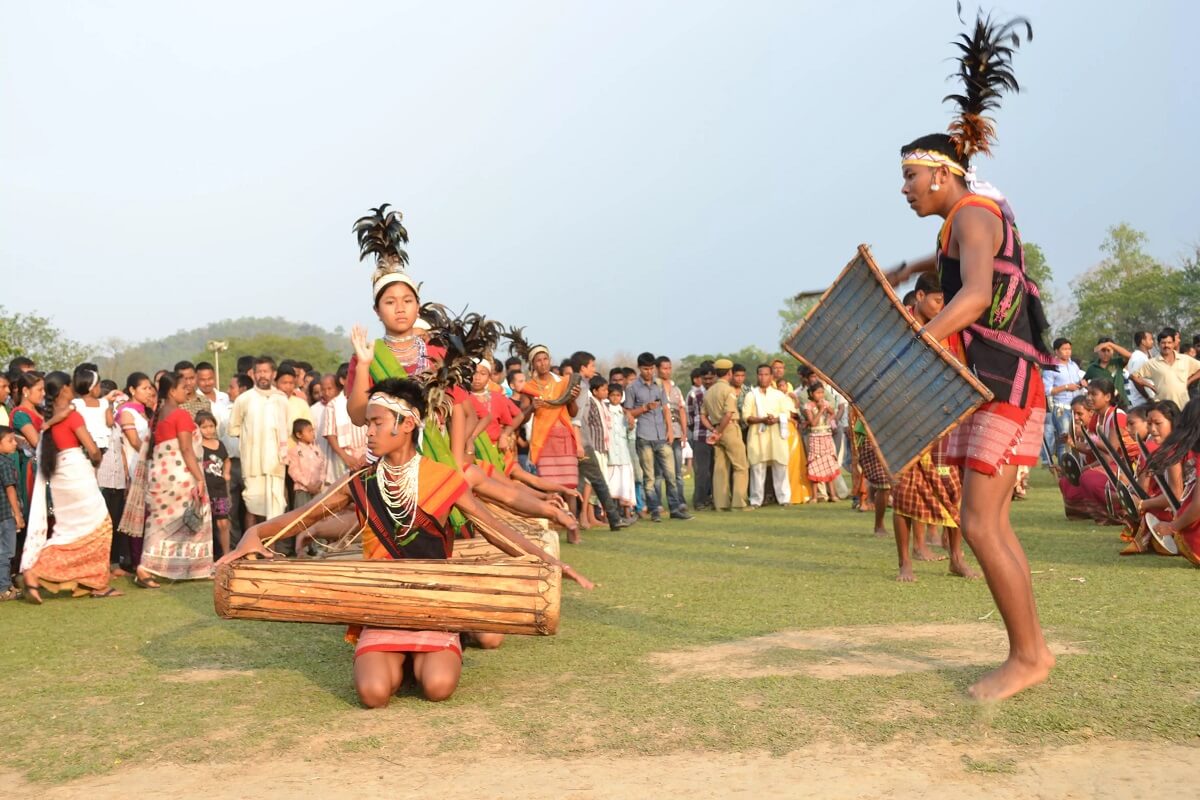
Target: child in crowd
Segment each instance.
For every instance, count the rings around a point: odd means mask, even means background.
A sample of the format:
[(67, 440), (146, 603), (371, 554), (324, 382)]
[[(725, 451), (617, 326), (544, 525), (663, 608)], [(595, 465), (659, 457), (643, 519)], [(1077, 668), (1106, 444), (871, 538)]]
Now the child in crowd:
[(16, 489), (18, 475), (15, 458), (17, 443), (15, 432), (9, 426), (0, 426), (0, 601), (12, 600), (20, 597), (20, 592), (13, 586), (11, 576), (11, 562), (15, 554), (17, 531), (25, 526), (21, 505)]
[[(288, 463), (287, 470), (295, 488), (292, 510), (304, 507), (324, 490), (327, 463), (323, 453), (316, 442), (316, 431), (312, 423), (305, 419), (297, 419), (293, 424), (291, 441), (288, 446)], [(302, 532), (295, 540), (296, 555), (304, 555), (309, 541)]]
[[(595, 375), (588, 381), (587, 389), (592, 396), (592, 402), (588, 405), (586, 417), (582, 423), (587, 426), (597, 465), (601, 474), (606, 476), (608, 469), (608, 453), (613, 444), (610, 414), (603, 404), (608, 398), (608, 384), (601, 376)], [(586, 483), (583, 491), (584, 527), (591, 527), (598, 524), (597, 513), (603, 514), (598, 497), (593, 491), (590, 483)]]
[(206, 490), (210, 499), (214, 533), (214, 553), (218, 552), (222, 555), (231, 551), (230, 516), (231, 503), (228, 488), (231, 477), (231, 461), (224, 444), (218, 437), (218, 425), (215, 417), (211, 412), (202, 410), (197, 412), (195, 420), (201, 436), (202, 453), (201, 466), (205, 478)]
[(803, 410), (808, 429), (808, 477), (813, 484), (825, 483), (829, 493), (828, 502), (838, 501), (834, 481), (840, 474), (840, 467), (837, 462), (832, 432), (834, 409), (825, 399), (825, 386), (818, 381), (808, 385), (808, 401), (804, 405)]
[(623, 405), (623, 388), (619, 383), (613, 382), (606, 387), (607, 396), (603, 404), (605, 410), (610, 416), (611, 426), (611, 445), (607, 454), (607, 471), (606, 478), (610, 493), (622, 509), (624, 515), (633, 518), (635, 501), (633, 468), (628, 445), (632, 431), (629, 425)]

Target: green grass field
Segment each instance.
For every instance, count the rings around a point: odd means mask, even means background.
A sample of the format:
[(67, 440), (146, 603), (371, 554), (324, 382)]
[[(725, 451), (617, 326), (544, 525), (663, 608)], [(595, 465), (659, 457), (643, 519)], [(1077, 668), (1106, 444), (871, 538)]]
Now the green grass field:
[[(359, 709), (350, 682), (351, 651), (338, 627), (219, 621), (212, 611), (210, 583), (196, 583), (143, 592), (121, 581), (126, 597), (105, 600), (53, 598), (40, 607), (11, 602), (0, 606), (0, 724), (8, 733), (0, 747), (3, 763), (37, 781), (58, 782), (134, 763), (230, 761), (266, 751), (279, 755), (317, 740), (331, 753), (470, 751), (496, 741), (535, 754), (666, 753), (683, 750), (786, 752), (817, 740), (875, 743), (895, 739), (989, 740), (1018, 745), (1071, 743), (1097, 737), (1194, 743), (1200, 731), (1200, 695), (1197, 688), (1200, 574), (1179, 559), (1118, 556), (1117, 530), (1064, 521), (1058, 491), (1039, 473), (1029, 500), (1015, 505), (1015, 524), (1029, 552), (1041, 614), (1053, 644), (1069, 646), (1050, 682), (992, 709), (968, 702), (963, 689), (988, 667), (981, 662), (945, 667), (944, 649), (957, 643), (915, 634), (907, 639), (871, 638), (854, 648), (797, 649), (772, 640), (743, 652), (729, 668), (675, 673), (668, 665), (697, 662), (650, 655), (695, 650), (699, 658), (724, 643), (785, 631), (863, 626), (968, 625), (982, 633), (993, 665), (1005, 655), (987, 586), (946, 576), (944, 563), (917, 564), (918, 584), (897, 585), (893, 542), (873, 537), (869, 515), (850, 512), (846, 503), (730, 514), (700, 514), (694, 522), (642, 523), (623, 533), (589, 532), (582, 547), (565, 546), (565, 558), (600, 584), (591, 594), (566, 586), (560, 635), (550, 638), (510, 638), (498, 652), (467, 651), (463, 681), (451, 701), (436, 705), (405, 695), (381, 712)], [(935, 668), (832, 679), (864, 658), (918, 663), (926, 657)]]

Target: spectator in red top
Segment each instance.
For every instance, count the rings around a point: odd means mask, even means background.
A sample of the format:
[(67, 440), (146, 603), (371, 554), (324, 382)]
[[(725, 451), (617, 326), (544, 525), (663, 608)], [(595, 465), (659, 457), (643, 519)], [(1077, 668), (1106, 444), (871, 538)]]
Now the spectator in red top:
[[(46, 404), (52, 410), (43, 439), (21, 564), (26, 589), (25, 596), (31, 603), (42, 604), (41, 590), (54, 591), (84, 589), (96, 597), (117, 596), (120, 592), (110, 587), (109, 555), (112, 536), (112, 524), (96, 479), (95, 466), (100, 460), (100, 453), (87, 429), (84, 419), (70, 404), (75, 397), (69, 374), (55, 371), (44, 378)], [(55, 521), (52, 540), (49, 536), (49, 516), (46, 498), (47, 483), (53, 496)]]

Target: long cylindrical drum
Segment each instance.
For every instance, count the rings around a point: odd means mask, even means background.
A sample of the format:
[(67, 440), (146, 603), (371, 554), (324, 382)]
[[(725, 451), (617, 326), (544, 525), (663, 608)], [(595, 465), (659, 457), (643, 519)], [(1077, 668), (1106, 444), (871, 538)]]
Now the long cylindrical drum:
[[(487, 539), (479, 534), (470, 539), (459, 539), (454, 542), (453, 559), (458, 560), (484, 560), (507, 559), (512, 557), (490, 543)], [(556, 531), (549, 529), (541, 529), (535, 534), (531, 532), (522, 532), (533, 543), (539, 546), (550, 555), (556, 558), (560, 557), (559, 537)]]
[(234, 561), (216, 569), (213, 604), (221, 618), (313, 623), (348, 624), (391, 628), (535, 635), (553, 635), (557, 630), (560, 606), (561, 570), (534, 559), (509, 558), (475, 562), (436, 560)]

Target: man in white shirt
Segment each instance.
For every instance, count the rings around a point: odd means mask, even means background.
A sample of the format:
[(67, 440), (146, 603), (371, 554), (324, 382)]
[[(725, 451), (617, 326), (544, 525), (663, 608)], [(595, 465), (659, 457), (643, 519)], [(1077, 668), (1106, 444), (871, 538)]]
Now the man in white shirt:
[(1151, 352), (1154, 342), (1153, 334), (1149, 331), (1143, 331), (1134, 332), (1134, 348), (1129, 357), (1125, 369), (1125, 374), (1128, 400), (1131, 408), (1135, 408), (1152, 402), (1153, 398), (1148, 392), (1132, 382), (1131, 376), (1145, 364), (1152, 356)]
[(240, 437), (240, 451), (245, 489), (243, 496), (247, 526), (281, 515), (287, 510), (285, 484), (287, 445), (290, 434), (288, 427), (288, 398), (274, 386), (275, 361), (265, 356), (254, 360), (254, 389), (241, 394), (233, 405), (228, 428), (230, 434)]
[(1071, 401), (1077, 396), (1082, 396), (1086, 392), (1082, 369), (1071, 359), (1072, 345), (1069, 339), (1059, 337), (1052, 344), (1058, 361), (1056, 371), (1043, 370), (1043, 382), (1049, 408), (1044, 433), (1047, 452), (1054, 454), (1056, 463), (1060, 462), (1066, 451), (1066, 436), (1071, 427)]
[(1159, 332), (1157, 339), (1160, 355), (1150, 359), (1130, 376), (1135, 385), (1143, 389), (1153, 391), (1156, 400), (1172, 400), (1181, 410), (1189, 400), (1189, 385), (1200, 380), (1200, 361), (1187, 355), (1177, 352), (1178, 344), (1178, 330), (1167, 328)]
[(791, 501), (788, 467), (789, 452), (788, 435), (791, 413), (795, 408), (788, 396), (773, 385), (774, 378), (771, 366), (763, 364), (757, 368), (757, 386), (746, 398), (743, 409), (747, 425), (747, 449), (750, 468), (749, 503), (752, 508), (762, 506), (767, 470), (771, 471), (775, 495), (780, 505), (789, 505)]

